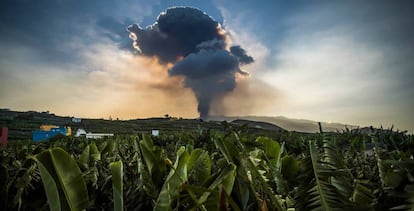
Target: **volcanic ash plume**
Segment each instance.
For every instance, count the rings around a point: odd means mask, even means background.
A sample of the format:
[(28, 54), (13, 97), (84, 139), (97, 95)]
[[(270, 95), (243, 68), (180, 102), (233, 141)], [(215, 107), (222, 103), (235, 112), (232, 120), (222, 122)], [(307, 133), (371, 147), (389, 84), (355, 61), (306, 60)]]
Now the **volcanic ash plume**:
[(134, 42), (134, 46), (142, 55), (150, 57), (156, 57), (161, 64), (165, 64), (170, 63), (174, 65), (169, 71), (169, 76), (184, 76), (185, 87), (191, 88), (195, 94), (198, 102), (198, 109), (201, 118), (207, 117), (209, 112), (211, 103), (214, 98), (221, 96), (233, 90), (236, 85), (235, 74), (249, 74), (240, 70), (240, 65), (248, 64), (254, 61), (252, 57), (247, 55), (245, 50), (239, 46), (233, 46), (228, 49), (227, 42), (229, 38), (219, 23), (198, 9), (186, 7), (176, 7), (168, 9), (159, 15), (157, 20), (153, 25), (149, 26), (144, 29), (135, 24), (128, 27), (130, 35)]

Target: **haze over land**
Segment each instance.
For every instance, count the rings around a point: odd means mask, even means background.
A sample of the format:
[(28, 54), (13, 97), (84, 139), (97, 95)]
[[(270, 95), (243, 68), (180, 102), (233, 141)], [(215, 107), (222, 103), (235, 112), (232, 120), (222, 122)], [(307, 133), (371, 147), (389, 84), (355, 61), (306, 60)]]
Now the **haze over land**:
[[(25, 111), (29, 110), (44, 111), (48, 110), (59, 115), (101, 118), (116, 117), (128, 119), (168, 115), (180, 117), (195, 118), (199, 116), (200, 97), (185, 75), (172, 72), (175, 62), (185, 61), (186, 56), (200, 53), (200, 46), (198, 42), (191, 52), (183, 53), (172, 62), (164, 62), (155, 56), (138, 52), (133, 46), (127, 27), (135, 23), (143, 29), (156, 22), (160, 13), (173, 6), (191, 6), (199, 9), (220, 25), (222, 36), (216, 36), (216, 40), (223, 41), (213, 52), (220, 52), (233, 62), (233, 66), (225, 71), (228, 75), (222, 80), (211, 80), (220, 84), (233, 84), (220, 89), (208, 102), (207, 114), (215, 116), (286, 116), (290, 118), (342, 123), (351, 125), (395, 127), (401, 130), (414, 131), (414, 61), (414, 18), (412, 1), (355, 1), (337, 2), (317, 1), (310, 4), (305, 1), (286, 3), (275, 1), (252, 2), (226, 1), (97, 1), (65, 0), (61, 1), (43, 0), (4, 0), (0, 4), (0, 108)], [(254, 62), (240, 62), (238, 54), (231, 50), (231, 46), (239, 46)], [(213, 44), (209, 37), (202, 41), (205, 50), (206, 43)], [(203, 89), (219, 87), (206, 84)], [(249, 72), (250, 76), (246, 77), (242, 72)]]

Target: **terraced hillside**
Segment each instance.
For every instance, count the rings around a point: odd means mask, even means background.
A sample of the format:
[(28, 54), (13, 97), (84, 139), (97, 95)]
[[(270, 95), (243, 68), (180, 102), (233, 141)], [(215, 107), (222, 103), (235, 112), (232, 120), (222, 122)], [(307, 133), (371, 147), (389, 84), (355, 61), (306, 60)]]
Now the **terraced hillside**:
[[(223, 124), (228, 124), (221, 121), (205, 121), (198, 119), (187, 119), (167, 117), (127, 120), (86, 119), (82, 119), (81, 123), (76, 123), (72, 121), (72, 117), (66, 117), (58, 116), (54, 114), (46, 112), (37, 112), (33, 111), (23, 112), (13, 111), (6, 109), (0, 109), (0, 126), (9, 128), (9, 140), (18, 140), (31, 139), (32, 130), (38, 130), (40, 125), (47, 124), (62, 126), (70, 126), (73, 132), (80, 128), (97, 133), (113, 133), (116, 135), (131, 135), (145, 133), (149, 133), (154, 129), (160, 130), (160, 132), (169, 134), (179, 132), (196, 132), (202, 129), (213, 129), (217, 131), (223, 131)], [(247, 132), (252, 133), (270, 135), (275, 132), (280, 131), (277, 126), (273, 128), (271, 127), (262, 128), (251, 125), (248, 124)], [(246, 123), (237, 122), (233, 123), (227, 123), (235, 127), (239, 127)], [(264, 123), (256, 122), (263, 125), (268, 123)]]

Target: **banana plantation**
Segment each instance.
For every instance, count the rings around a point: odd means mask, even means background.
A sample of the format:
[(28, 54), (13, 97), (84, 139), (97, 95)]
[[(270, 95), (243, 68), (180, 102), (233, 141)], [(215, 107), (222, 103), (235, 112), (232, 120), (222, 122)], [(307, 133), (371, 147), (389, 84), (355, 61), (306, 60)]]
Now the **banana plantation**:
[(181, 133), (158, 136), (141, 135), (92, 140), (81, 138), (64, 137), (46, 142), (34, 143), (27, 141), (16, 141), (0, 151), (1, 164), (0, 169), (0, 210), (262, 210), (414, 210), (414, 143), (413, 136), (403, 132), (379, 129), (370, 134), (359, 131), (346, 131), (334, 133), (301, 134), (293, 132), (281, 132), (270, 136), (256, 136), (240, 129), (228, 127), (225, 132), (206, 130), (195, 133)]

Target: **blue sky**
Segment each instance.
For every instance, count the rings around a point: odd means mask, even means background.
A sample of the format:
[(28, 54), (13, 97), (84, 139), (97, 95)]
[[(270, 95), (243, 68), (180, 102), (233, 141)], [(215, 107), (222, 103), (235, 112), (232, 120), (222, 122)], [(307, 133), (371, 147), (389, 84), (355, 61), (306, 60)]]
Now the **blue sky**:
[(89, 117), (119, 117), (124, 119), (168, 115), (197, 118), (197, 104), (193, 91), (183, 86), (183, 79), (168, 76), (169, 65), (161, 65), (153, 59), (137, 54), (126, 29), (131, 24), (139, 24), (144, 27), (154, 23), (159, 13), (172, 6), (189, 6), (199, 8), (221, 24), (230, 38), (231, 44), (240, 45), (255, 59), (254, 63), (242, 67), (251, 77), (237, 78), (237, 86), (233, 91), (215, 100), (211, 109), (211, 114), (284, 116), (322, 121), (339, 122), (364, 126), (371, 125), (388, 127), (392, 125), (403, 130), (414, 131), (414, 59), (414, 18), (412, 12), (414, 4), (409, 1), (297, 1), (238, 1), (200, 0), (172, 1), (60, 0), (2, 0), (0, 6), (0, 107), (18, 110), (48, 110), (61, 115)]

